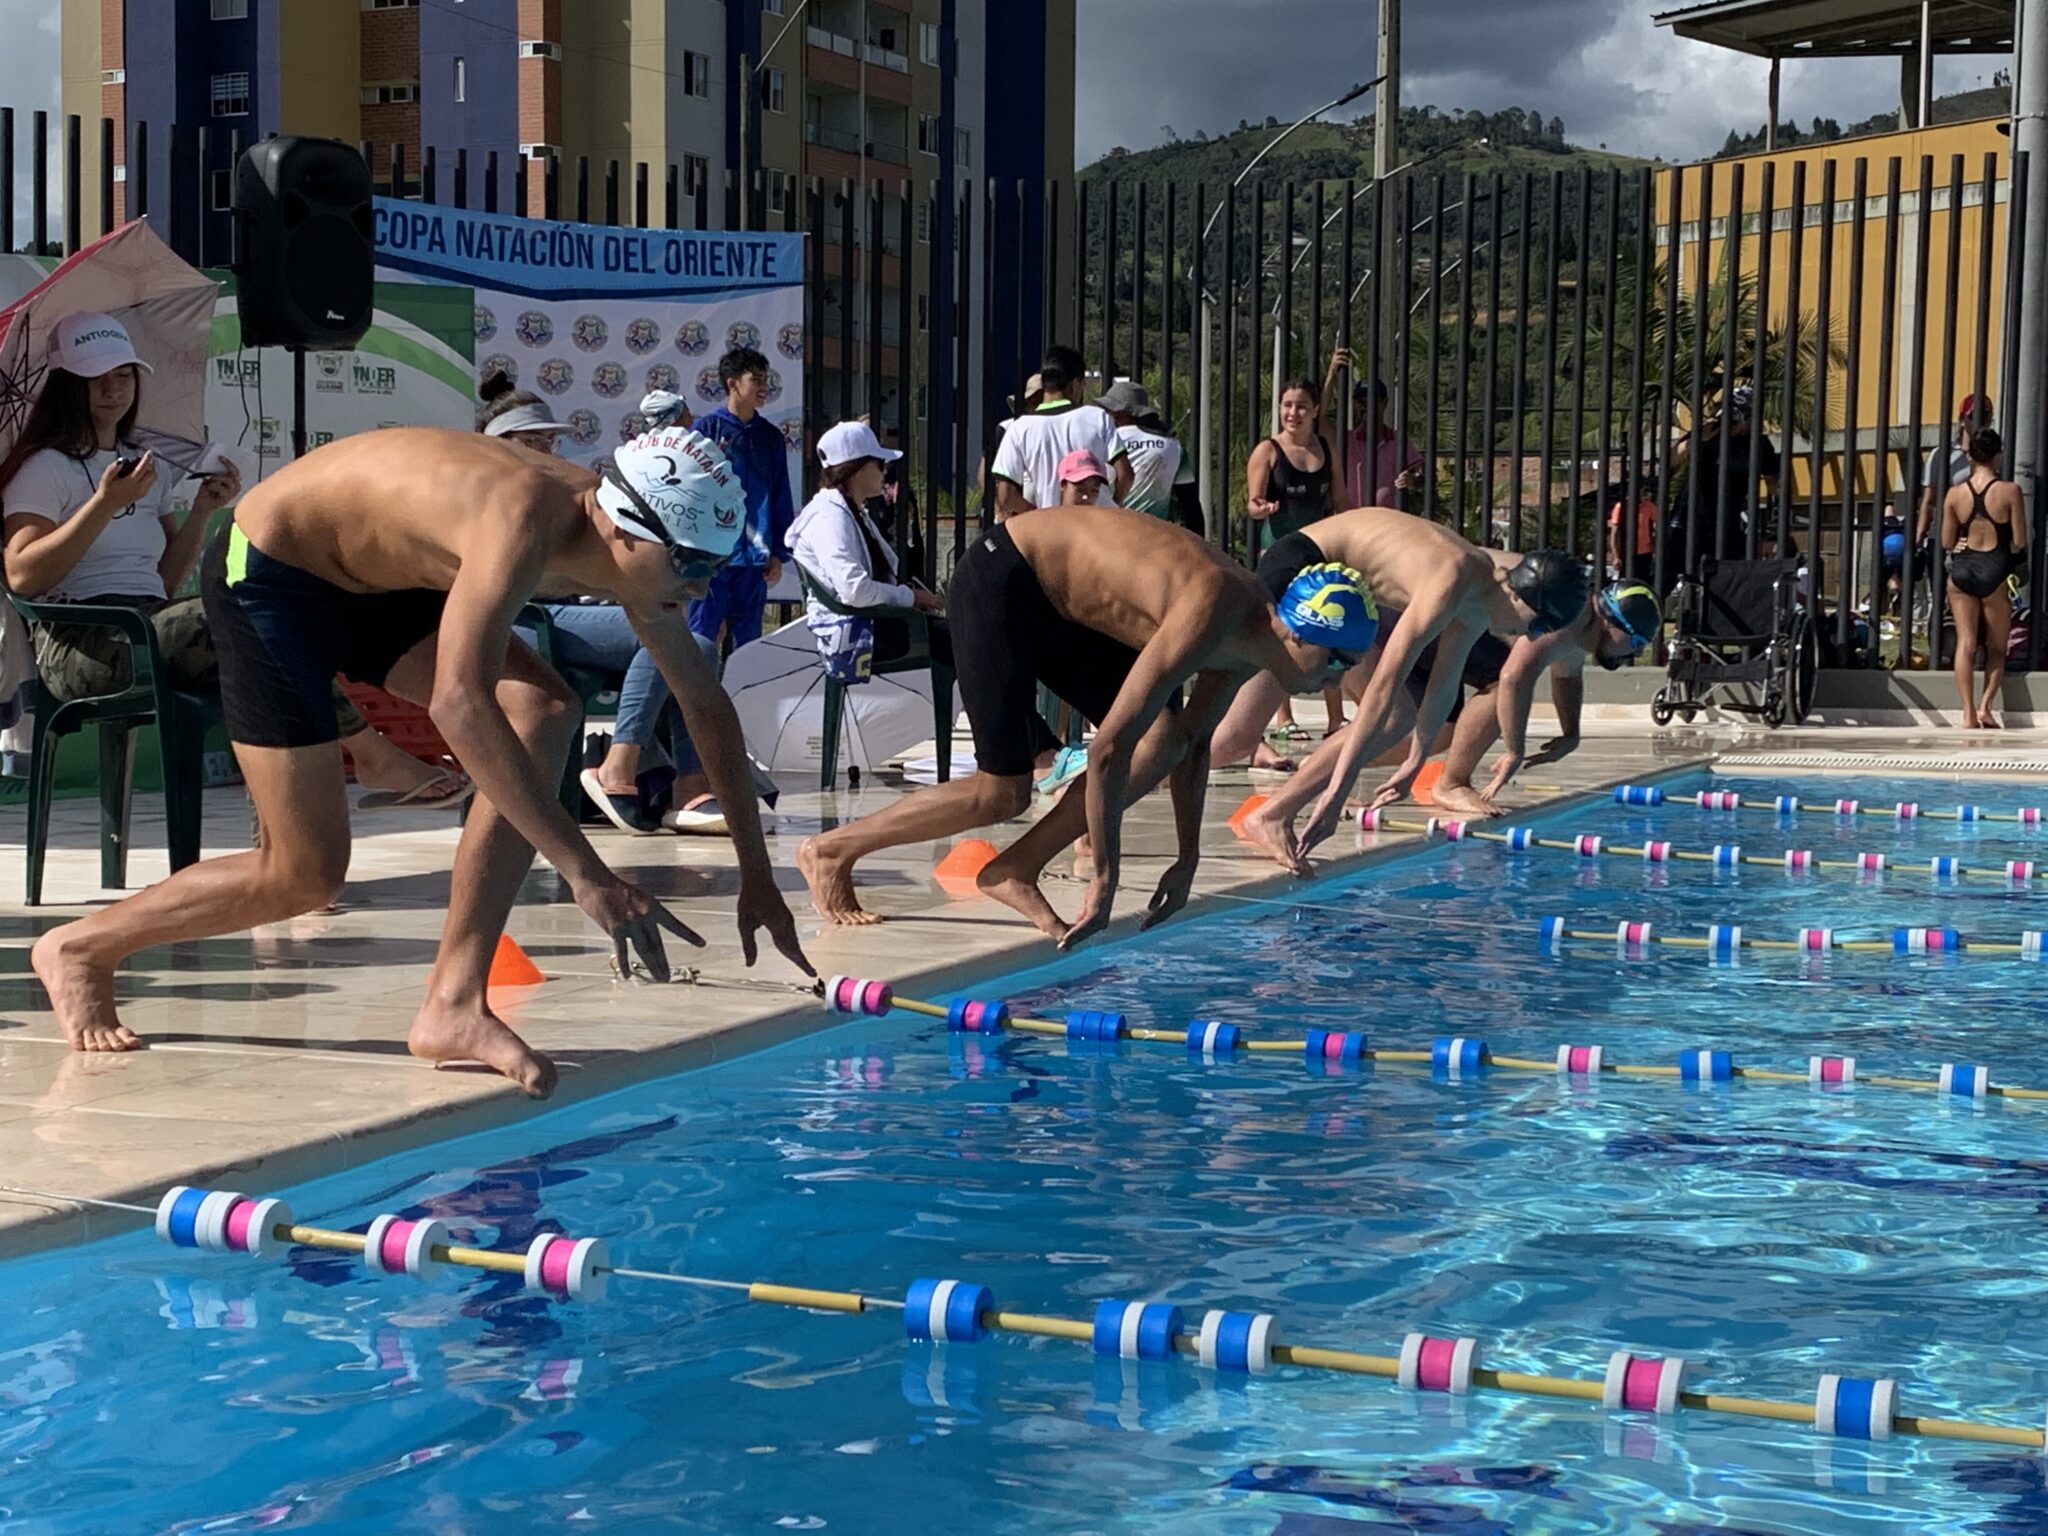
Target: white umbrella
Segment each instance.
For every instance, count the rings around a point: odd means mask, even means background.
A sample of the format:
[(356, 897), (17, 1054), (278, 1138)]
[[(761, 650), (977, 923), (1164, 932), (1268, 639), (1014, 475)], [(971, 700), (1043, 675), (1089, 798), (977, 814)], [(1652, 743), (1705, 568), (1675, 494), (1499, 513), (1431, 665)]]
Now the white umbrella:
[[(816, 771), (823, 755), (825, 672), (813, 635), (800, 619), (735, 650), (727, 661), (723, 682), (734, 702), (749, 752), (771, 772)], [(929, 673), (920, 669), (875, 678), (846, 689), (839, 747), (839, 766), (858, 766), (865, 773), (934, 736)]]

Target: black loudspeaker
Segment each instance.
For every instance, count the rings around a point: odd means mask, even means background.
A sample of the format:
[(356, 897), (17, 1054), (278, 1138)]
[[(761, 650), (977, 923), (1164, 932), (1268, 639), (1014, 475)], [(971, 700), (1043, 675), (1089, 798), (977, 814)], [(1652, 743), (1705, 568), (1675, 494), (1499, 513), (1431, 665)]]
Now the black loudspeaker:
[(232, 205), (239, 227), (238, 308), (244, 345), (336, 350), (352, 347), (370, 327), (374, 304), (374, 249), (371, 176), (357, 148), (329, 139), (280, 136), (251, 145), (236, 162)]

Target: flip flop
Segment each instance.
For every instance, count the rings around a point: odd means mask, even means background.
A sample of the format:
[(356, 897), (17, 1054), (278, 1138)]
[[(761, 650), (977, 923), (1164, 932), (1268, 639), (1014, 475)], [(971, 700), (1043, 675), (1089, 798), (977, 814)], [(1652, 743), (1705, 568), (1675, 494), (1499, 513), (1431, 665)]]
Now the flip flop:
[(1309, 731), (1297, 723), (1290, 723), (1283, 726), (1269, 727), (1264, 734), (1268, 742), (1293, 742), (1309, 740)]
[(661, 825), (677, 833), (685, 835), (730, 836), (726, 816), (714, 795), (704, 794), (693, 798), (684, 805), (665, 814), (661, 819)]
[(579, 774), (579, 782), (587, 799), (618, 829), (631, 835), (644, 836), (657, 835), (661, 829), (660, 822), (648, 816), (638, 794), (614, 794), (602, 788), (596, 768), (585, 768)]
[(474, 785), (465, 775), (445, 769), (407, 791), (378, 790), (367, 793), (355, 805), (359, 811), (387, 811), (405, 809), (432, 810), (456, 808), (468, 801), (474, 794)]

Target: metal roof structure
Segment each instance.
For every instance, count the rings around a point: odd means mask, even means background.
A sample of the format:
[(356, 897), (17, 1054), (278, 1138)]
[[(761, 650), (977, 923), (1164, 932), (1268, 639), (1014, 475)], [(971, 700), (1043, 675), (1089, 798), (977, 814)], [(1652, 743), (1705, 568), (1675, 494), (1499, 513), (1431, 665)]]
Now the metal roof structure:
[[(1923, 0), (1708, 0), (1704, 3), (1660, 13), (1654, 21), (1683, 37), (1766, 58), (1916, 57), (1922, 42)], [(2014, 45), (2016, 0), (1928, 0), (1926, 20), (1932, 53), (1955, 54), (2010, 52)]]

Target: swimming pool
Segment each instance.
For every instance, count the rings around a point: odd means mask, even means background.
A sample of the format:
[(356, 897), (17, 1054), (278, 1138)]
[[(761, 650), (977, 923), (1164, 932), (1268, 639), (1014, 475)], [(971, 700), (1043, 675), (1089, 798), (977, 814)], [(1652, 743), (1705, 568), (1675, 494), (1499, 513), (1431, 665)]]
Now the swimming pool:
[[(1906, 1411), (2038, 1426), (2048, 1395), (2039, 1227), (2048, 1203), (2048, 1108), (1920, 1094), (1497, 1074), (1453, 1083), (1398, 1069), (1312, 1075), (1297, 1058), (1202, 1062), (1174, 1049), (948, 1036), (942, 1024), (897, 1013), (289, 1191), (301, 1220), (359, 1228), (381, 1210), (437, 1215), (461, 1235), (509, 1249), (548, 1229), (609, 1236), (618, 1263), (897, 1294), (919, 1275), (979, 1280), (1017, 1309), (1085, 1318), (1105, 1296), (1274, 1311), (1290, 1337), (1389, 1351), (1409, 1329), (1481, 1336), (1490, 1365), (1597, 1377), (1613, 1348), (1687, 1356), (1717, 1391), (1809, 1401), (1820, 1371), (1900, 1377)], [(617, 1281), (602, 1304), (554, 1305), (489, 1276), (375, 1277), (344, 1256), (298, 1250), (287, 1263), (175, 1251), (142, 1234), (0, 1266), (0, 1518), (10, 1531), (523, 1531), (577, 1521), (610, 1531), (1427, 1532), (2048, 1532), (2041, 1456), (1907, 1439), (1866, 1447), (1794, 1426), (1690, 1414), (1666, 1421), (1492, 1395), (1451, 1398), (1285, 1368), (1250, 1380), (1175, 1362), (1125, 1366), (1055, 1339), (907, 1345), (896, 1313), (847, 1318), (749, 1305), (739, 1297)], [(1116, 1007), (1137, 1026), (1216, 1016), (1281, 1031), (1363, 1027), (1385, 1046), (1464, 1034), (1525, 1057), (1584, 1042), (1645, 1062), (1704, 1046), (1792, 1070), (1823, 1050), (1923, 1078), (1941, 1061), (1991, 1062), (1997, 1081), (2048, 1085), (2040, 965), (1993, 958), (1752, 955), (1719, 967), (1697, 952), (1538, 951), (1537, 917), (1788, 935), (1811, 923), (1875, 934), (1909, 923), (2017, 937), (2036, 898), (1988, 881), (1942, 887), (1906, 861), (1963, 850), (1974, 864), (2048, 854), (2043, 834), (2004, 824), (1853, 822), (1598, 804), (1519, 823), (1631, 841), (1900, 854), (1883, 882), (1449, 845), (982, 987), (1041, 1013)], [(2027, 792), (1827, 779), (1771, 785), (1812, 798), (2026, 804)]]

